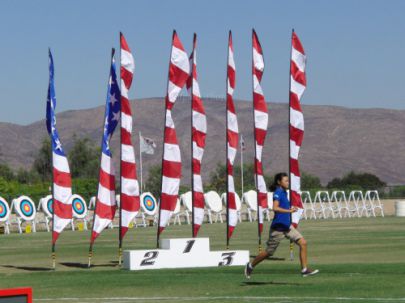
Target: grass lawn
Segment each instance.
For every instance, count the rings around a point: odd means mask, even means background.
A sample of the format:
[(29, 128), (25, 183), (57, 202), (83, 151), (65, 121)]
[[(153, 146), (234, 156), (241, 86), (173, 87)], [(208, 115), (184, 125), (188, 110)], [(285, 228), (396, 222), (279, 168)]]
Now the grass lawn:
[[(242, 267), (230, 267), (198, 269), (130, 271), (122, 270), (117, 266), (117, 229), (105, 231), (97, 240), (94, 248), (93, 267), (89, 269), (77, 267), (77, 263), (87, 264), (89, 232), (63, 232), (57, 244), (57, 270), (50, 270), (50, 233), (0, 235), (0, 288), (33, 286), (34, 302), (179, 302), (183, 301), (198, 302), (334, 302), (405, 302), (405, 218), (386, 217), (336, 220), (303, 221), (299, 227), (309, 243), (309, 256), (312, 267), (320, 269), (321, 273), (313, 277), (302, 278), (299, 273), (298, 251), (295, 247), (296, 260), (290, 261), (287, 239), (281, 244), (275, 256), (283, 260), (268, 260), (259, 265), (255, 270), (251, 280), (245, 280)], [(254, 256), (257, 252), (256, 223), (243, 223), (238, 225), (231, 242), (231, 249), (248, 249)], [(124, 249), (134, 249), (155, 248), (156, 229), (148, 227), (129, 230), (124, 243)], [(201, 228), (200, 237), (210, 237), (212, 250), (223, 250), (225, 246), (225, 224), (206, 224)], [(169, 226), (162, 237), (189, 237), (191, 232), (190, 225)]]

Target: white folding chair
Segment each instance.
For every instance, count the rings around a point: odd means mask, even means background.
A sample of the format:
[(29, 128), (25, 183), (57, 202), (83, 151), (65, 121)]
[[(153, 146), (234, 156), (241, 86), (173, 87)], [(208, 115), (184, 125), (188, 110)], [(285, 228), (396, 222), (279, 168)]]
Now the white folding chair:
[[(257, 192), (254, 190), (248, 190), (250, 191), (244, 193), (242, 197), (242, 202), (244, 202), (246, 204), (248, 216), (249, 221), (252, 222), (255, 220), (256, 220), (257, 215)], [(255, 216), (253, 215), (254, 213), (255, 215)]]
[(303, 203), (304, 209), (304, 218), (306, 219), (310, 219), (313, 217), (315, 220), (316, 218), (316, 212), (311, 196), (309, 191), (302, 191), (301, 194), (301, 198)]
[(50, 222), (52, 221), (53, 213), (53, 207), (52, 195), (47, 195), (47, 196), (40, 199), (37, 208), (37, 212), (42, 212), (43, 214), (43, 218), (38, 217), (37, 215), (36, 222), (37, 224), (41, 224), (41, 223), (45, 225), (47, 232), (50, 232)]
[[(238, 194), (236, 192), (235, 194), (235, 201), (237, 213), (239, 223), (240, 222), (242, 222), (241, 213), (241, 200)], [(223, 193), (221, 196), (221, 200), (224, 206), (225, 212), (226, 215), (226, 211), (227, 197), (226, 193)]]
[(10, 208), (7, 201), (2, 197), (0, 197), (0, 224), (3, 224), (4, 226), (4, 234), (10, 234), (10, 233), (9, 224), (10, 226), (9, 218), (11, 213)]
[(335, 203), (337, 206), (340, 218), (349, 217), (350, 219), (351, 215), (348, 202), (344, 191), (333, 191), (331, 195), (331, 201)]
[(267, 192), (267, 199), (268, 203), (267, 207), (264, 211), (264, 215), (266, 216), (268, 221), (270, 221), (270, 214), (272, 210), (273, 212), (273, 192)]
[(217, 192), (213, 191), (209, 191), (209, 192), (204, 194), (205, 203), (207, 207), (208, 213), (209, 222), (212, 224), (213, 220), (212, 221), (213, 214), (215, 217), (215, 222), (218, 222), (218, 220), (222, 223), (223, 223), (222, 214), (223, 208), (221, 200), (221, 198)]
[(314, 203), (318, 206), (316, 210), (317, 213), (321, 214), (324, 219), (328, 219), (330, 214), (333, 218), (335, 218), (333, 209), (330, 202), (330, 197), (328, 192), (326, 191), (317, 191), (314, 199)]
[(185, 193), (184, 192), (181, 196), (180, 194), (180, 201), (184, 208), (183, 212), (181, 214), (185, 217), (187, 224), (191, 224), (191, 222), (190, 218), (192, 214), (192, 193), (193, 192), (189, 191)]
[(350, 191), (348, 200), (349, 210), (350, 212), (357, 215), (357, 217), (361, 218), (364, 211), (362, 201), (364, 200), (363, 193), (360, 191), (355, 190), (355, 191)]
[(376, 210), (379, 210), (382, 217), (384, 217), (384, 213), (383, 206), (379, 197), (379, 194), (377, 190), (371, 190), (366, 192), (366, 196), (365, 198), (369, 200), (373, 209), (373, 213), (375, 217), (376, 215)]
[[(175, 226), (177, 222), (179, 226), (180, 224), (181, 226), (180, 213), (181, 207), (180, 203), (180, 199), (177, 199), (176, 205), (174, 211), (173, 211), (171, 216), (173, 219), (173, 223)], [(169, 226), (170, 224), (170, 218), (167, 225)]]
[(88, 208), (88, 210), (93, 210), (95, 209), (96, 197), (94, 196), (92, 196), (89, 201)]

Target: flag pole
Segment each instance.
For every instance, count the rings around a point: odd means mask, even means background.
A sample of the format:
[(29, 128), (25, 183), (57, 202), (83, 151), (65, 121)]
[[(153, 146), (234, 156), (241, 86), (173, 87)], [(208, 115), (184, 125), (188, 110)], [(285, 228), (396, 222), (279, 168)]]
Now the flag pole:
[[(255, 119), (254, 104), (253, 105), (253, 123), (254, 129), (253, 127), (254, 139), (255, 158), (254, 161), (254, 176), (256, 191), (257, 214), (257, 218), (258, 238), (258, 248), (259, 254), (262, 250), (262, 245), (260, 227), (260, 221), (259, 200), (258, 179), (258, 171), (257, 150), (256, 129)], [(253, 79), (254, 75), (254, 69), (253, 46), (253, 42), (255, 31), (256, 30), (252, 29), (252, 90), (253, 104), (254, 102), (254, 83)]]
[(228, 251), (229, 247), (229, 241), (230, 243), (229, 234), (229, 219), (230, 215), (229, 210), (229, 200), (230, 202), (229, 195), (229, 185), (228, 164), (228, 111), (228, 91), (229, 75), (228, 68), (229, 70), (228, 64), (229, 66), (229, 45), (231, 36), (232, 34), (230, 29), (229, 31), (228, 39), (227, 52), (227, 64), (226, 68), (227, 72), (226, 83), (226, 113), (225, 111), (226, 119), (226, 133), (225, 131), (226, 137), (225, 143), (226, 145), (226, 160), (225, 164), (226, 182), (226, 214), (227, 218), (226, 223), (226, 248)]
[(142, 195), (143, 191), (143, 172), (142, 157), (141, 142), (142, 138), (140, 130), (139, 133), (139, 146), (140, 168), (140, 186), (141, 184), (140, 189), (141, 189), (140, 192)]
[(191, 67), (191, 91), (190, 89), (191, 95), (191, 127), (191, 182), (192, 198), (191, 196), (192, 202), (192, 225), (191, 227), (192, 231), (192, 235), (193, 239), (195, 237), (194, 228), (194, 213), (195, 215), (194, 206), (194, 192), (195, 194), (194, 185), (194, 164), (193, 157), (194, 159), (193, 138), (194, 140), (193, 131), (193, 124), (194, 120), (193, 113), (193, 105), (194, 83), (194, 63), (195, 49), (194, 49), (196, 38), (196, 33), (194, 33), (193, 39), (193, 43)]
[(163, 180), (163, 169), (164, 159), (165, 141), (164, 143), (167, 118), (166, 112), (167, 110), (167, 106), (166, 102), (167, 102), (169, 85), (170, 73), (171, 60), (173, 48), (173, 40), (177, 31), (173, 30), (172, 39), (172, 43), (170, 53), (168, 73), (168, 77), (166, 94), (165, 103), (165, 111), (164, 128), (163, 145), (162, 154), (162, 158), (161, 179), (161, 195), (159, 203), (159, 210), (157, 227), (157, 238), (156, 240), (157, 248), (159, 248), (160, 230), (161, 207), (161, 203)]
[[(54, 192), (53, 163), (54, 158), (53, 153), (53, 139), (51, 139), (50, 142), (51, 155), (50, 160), (52, 165), (51, 182), (52, 205), (53, 203), (52, 212), (52, 230), (51, 237), (52, 241), (51, 250), (52, 265), (52, 269), (56, 270), (56, 249), (55, 244), (53, 240), (54, 228), (55, 227), (54, 220), (55, 215), (54, 206)], [(48, 89), (48, 98), (50, 103), (52, 103), (52, 101), (50, 93), (50, 89)], [(51, 51), (49, 47), (48, 49), (48, 53), (51, 54)], [(52, 104), (50, 104), (51, 108), (52, 111)], [(51, 83), (49, 83), (50, 87)]]
[[(89, 247), (88, 260), (88, 268), (90, 268), (93, 255), (93, 246), (92, 235), (94, 227), (95, 218), (97, 207), (97, 203), (99, 190), (97, 187), (96, 199), (93, 214), (93, 219), (91, 233), (91, 239)], [(115, 53), (115, 48), (112, 48), (111, 55), (110, 66)], [(100, 162), (101, 164), (102, 155), (103, 151), (101, 149), (100, 156)], [(100, 180), (101, 170), (100, 168), (99, 172), (99, 176), (98, 180)], [(102, 145), (103, 145), (103, 141), (104, 139), (102, 137), (101, 144)], [(106, 111), (106, 105), (105, 107), (105, 113)], [(106, 82), (109, 83), (109, 80)], [(103, 126), (104, 128), (104, 123)]]
[[(289, 189), (290, 207), (291, 209), (291, 196), (292, 198), (291, 191), (291, 147), (290, 143), (291, 139), (291, 131), (290, 127), (291, 123), (291, 67), (292, 47), (292, 40), (294, 32), (294, 29), (292, 29), (291, 41), (290, 58), (289, 80), (289, 96), (288, 117), (288, 157), (289, 177)], [(292, 240), (290, 240), (289, 250), (290, 252), (290, 260), (293, 261), (294, 259), (294, 254), (293, 247), (294, 245)], [(290, 212), (290, 222), (292, 222), (292, 215)]]
[[(120, 108), (120, 193), (119, 214), (119, 239), (118, 260), (118, 265), (121, 266), (122, 258), (122, 246), (123, 242), (122, 231), (122, 205), (121, 201), (122, 193), (122, 172), (123, 168), (122, 155), (122, 137), (123, 133), (122, 128), (122, 97), (120, 93), (120, 101), (119, 99)], [(121, 42), (122, 32), (120, 32), (120, 43), (119, 41), (120, 47), (120, 80), (119, 84), (120, 92), (121, 92), (122, 87), (121, 86), (122, 79), (121, 70), (121, 54), (122, 46)]]

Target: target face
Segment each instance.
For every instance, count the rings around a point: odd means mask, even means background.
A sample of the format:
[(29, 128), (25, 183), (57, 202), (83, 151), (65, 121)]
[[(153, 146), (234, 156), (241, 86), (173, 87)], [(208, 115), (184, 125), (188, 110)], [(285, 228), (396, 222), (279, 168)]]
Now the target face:
[(15, 209), (17, 213), (23, 220), (30, 221), (34, 219), (36, 214), (35, 206), (33, 202), (29, 197), (25, 196), (20, 196), (22, 197), (17, 198), (15, 203)]
[(156, 211), (157, 207), (156, 200), (153, 196), (153, 195), (149, 193), (146, 193), (142, 195), (142, 207), (145, 213), (146, 213), (149, 215), (154, 215)]
[(0, 222), (8, 221), (6, 220), (8, 219), (10, 212), (9, 207), (6, 201), (2, 198), (0, 198)]
[[(52, 217), (53, 213), (53, 200), (51, 195), (48, 195), (40, 200), (40, 205), (42, 210), (47, 217)], [(39, 208), (38, 209), (39, 211)]]
[(87, 207), (84, 199), (80, 196), (75, 194), (74, 196), (73, 194), (71, 198), (73, 215), (75, 218), (83, 219), (86, 216), (87, 212)]

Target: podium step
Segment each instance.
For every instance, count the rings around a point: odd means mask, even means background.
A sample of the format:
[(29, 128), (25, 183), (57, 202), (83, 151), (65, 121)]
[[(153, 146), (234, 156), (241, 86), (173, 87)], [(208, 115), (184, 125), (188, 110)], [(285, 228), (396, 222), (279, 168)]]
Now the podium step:
[(210, 251), (209, 238), (183, 238), (179, 239), (162, 239), (160, 242), (161, 249), (141, 250), (125, 250), (123, 254), (123, 268), (130, 270), (160, 269), (165, 268), (188, 268), (207, 267), (230, 266), (244, 266), (249, 260), (249, 251), (243, 250)]

